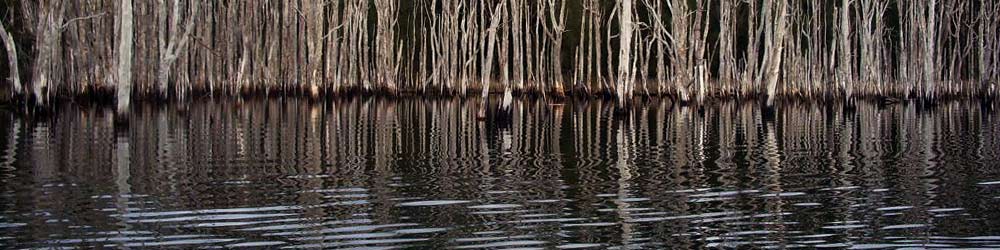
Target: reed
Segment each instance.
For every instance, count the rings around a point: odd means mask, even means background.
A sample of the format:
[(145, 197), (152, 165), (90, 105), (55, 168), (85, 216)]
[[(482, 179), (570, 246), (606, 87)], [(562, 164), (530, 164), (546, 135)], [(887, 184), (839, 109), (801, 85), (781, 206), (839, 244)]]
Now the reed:
[(484, 98), (499, 92), (509, 99), (511, 95), (594, 96), (609, 94), (624, 104), (636, 96), (663, 95), (698, 103), (725, 98), (761, 97), (771, 103), (778, 98), (833, 99), (981, 97), (998, 95), (1000, 41), (994, 34), (1000, 31), (1000, 5), (989, 1), (937, 1), (854, 0), (826, 1), (649, 0), (584, 1), (468, 0), (279, 1), (109, 0), (80, 1), (4, 1), (8, 13), (0, 25), (7, 63), (3, 64), (7, 91), (25, 104), (45, 107), (60, 97), (114, 93), (121, 112), (128, 112), (131, 99), (184, 99), (193, 95), (287, 94), (317, 97), (356, 94), (465, 96), (478, 90)]

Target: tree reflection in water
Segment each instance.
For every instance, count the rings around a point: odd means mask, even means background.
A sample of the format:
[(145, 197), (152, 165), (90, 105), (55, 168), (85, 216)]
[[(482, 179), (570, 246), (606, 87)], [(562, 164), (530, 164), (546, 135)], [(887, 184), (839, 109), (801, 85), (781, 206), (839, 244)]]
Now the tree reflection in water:
[(1000, 193), (1000, 114), (992, 108), (969, 102), (951, 102), (928, 108), (909, 103), (882, 105), (862, 103), (846, 109), (839, 105), (785, 104), (768, 114), (756, 104), (724, 102), (698, 108), (655, 100), (638, 103), (639, 110), (616, 115), (613, 103), (580, 100), (555, 104), (543, 101), (518, 101), (509, 122), (476, 121), (478, 100), (394, 100), (357, 98), (319, 102), (304, 100), (199, 100), (184, 109), (143, 105), (126, 126), (114, 127), (112, 109), (66, 105), (46, 119), (0, 114), (0, 187), (0, 246), (16, 248), (69, 246), (282, 247), (416, 246), (469, 248), (506, 246), (539, 247), (648, 246), (652, 247), (749, 246), (759, 247), (824, 246), (938, 246), (991, 247), (1000, 245), (997, 204)]

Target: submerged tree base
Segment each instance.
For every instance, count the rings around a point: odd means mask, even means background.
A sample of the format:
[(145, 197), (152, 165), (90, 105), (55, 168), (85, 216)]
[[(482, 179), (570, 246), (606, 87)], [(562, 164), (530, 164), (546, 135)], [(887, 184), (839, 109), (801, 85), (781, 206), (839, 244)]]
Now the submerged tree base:
[[(701, 102), (694, 100), (685, 100), (672, 91), (635, 93), (622, 105), (614, 104), (616, 116), (626, 116), (636, 109), (642, 109), (648, 101), (668, 101), (677, 105), (698, 107), (720, 102), (755, 102), (762, 106), (765, 110), (790, 105), (805, 103), (842, 105), (849, 107), (861, 102), (882, 106), (913, 103), (923, 106), (931, 106), (944, 102), (967, 100), (979, 100), (985, 105), (992, 106), (998, 101), (996, 94), (985, 92), (940, 92), (929, 98), (913, 94), (909, 95), (896, 94), (888, 95), (871, 94), (857, 95), (847, 98), (842, 94), (803, 94), (799, 92), (778, 94), (774, 100), (773, 107), (767, 103), (767, 94), (752, 92), (745, 93), (721, 92), (706, 95)], [(326, 102), (358, 98), (411, 100), (416, 99), (458, 99), (471, 102), (483, 102), (479, 88), (469, 88), (463, 96), (459, 91), (444, 89), (406, 90), (382, 88), (364, 89), (360, 88), (324, 89), (313, 90), (298, 87), (271, 88), (249, 88), (238, 91), (228, 91), (200, 89), (191, 90), (185, 95), (162, 96), (157, 94), (132, 95), (134, 105), (176, 105), (182, 107), (191, 102), (207, 100), (233, 101), (240, 103), (246, 100), (282, 98), (304, 99), (319, 102)], [(115, 102), (115, 91), (109, 87), (88, 87), (75, 94), (61, 93), (51, 100), (50, 105), (44, 107), (36, 105), (30, 96), (15, 96), (0, 103), (5, 108), (37, 115), (44, 115), (54, 111), (67, 102), (82, 105), (113, 106)], [(614, 92), (605, 90), (593, 91), (577, 88), (572, 88), (565, 91), (541, 91), (537, 90), (513, 91), (514, 100), (532, 100), (541, 99), (556, 103), (587, 101), (612, 101), (616, 99)], [(477, 114), (478, 119), (493, 121), (503, 120), (510, 110), (502, 111), (498, 109), (503, 90), (491, 91), (486, 102), (486, 114)], [(127, 121), (128, 114), (119, 114), (123, 121)]]

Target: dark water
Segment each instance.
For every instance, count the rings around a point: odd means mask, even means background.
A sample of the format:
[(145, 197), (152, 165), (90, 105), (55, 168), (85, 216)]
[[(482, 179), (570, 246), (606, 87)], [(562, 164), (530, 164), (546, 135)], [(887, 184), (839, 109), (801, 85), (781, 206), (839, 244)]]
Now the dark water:
[(916, 247), (1000, 247), (1000, 111), (975, 103), (946, 103), (929, 109), (907, 104), (884, 106), (864, 104), (845, 110), (842, 106), (784, 105), (770, 117), (753, 104), (721, 103), (699, 110), (651, 101), (630, 115), (616, 118), (610, 105), (601, 102), (554, 104), (532, 101), (518, 103), (509, 126), (477, 122), (475, 102), (353, 99), (321, 103), (298, 101), (198, 101), (182, 112), (173, 107), (140, 107), (127, 129), (115, 129), (110, 109), (66, 106), (46, 120), (28, 119), (0, 111), (0, 248), (105, 247), (163, 247), (186, 248), (225, 247), (298, 248), (557, 248), (832, 247), (877, 248)]

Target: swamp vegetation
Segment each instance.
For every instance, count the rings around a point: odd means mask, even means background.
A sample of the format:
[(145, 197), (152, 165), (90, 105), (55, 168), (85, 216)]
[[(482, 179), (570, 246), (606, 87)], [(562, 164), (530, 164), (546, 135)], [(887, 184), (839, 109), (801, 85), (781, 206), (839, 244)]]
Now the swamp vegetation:
[(502, 93), (507, 104), (512, 95), (568, 96), (607, 96), (626, 106), (634, 96), (667, 96), (683, 102), (699, 103), (714, 99), (758, 98), (771, 103), (775, 98), (826, 99), (886, 98), (931, 100), (950, 97), (979, 98), (995, 96), (1000, 75), (1000, 4), (991, 1), (803, 0), (788, 1), (726, 0), (413, 0), (331, 1), (327, 0), (259, 1), (117, 0), (72, 1), (52, 0), (22, 1), (4, 0), (0, 30), (4, 46), (3, 93), (22, 104), (43, 107), (63, 97), (114, 97), (120, 113), (130, 110), (130, 99), (180, 100), (203, 95), (305, 95), (314, 97), (361, 94), (435, 96), (469, 96)]

